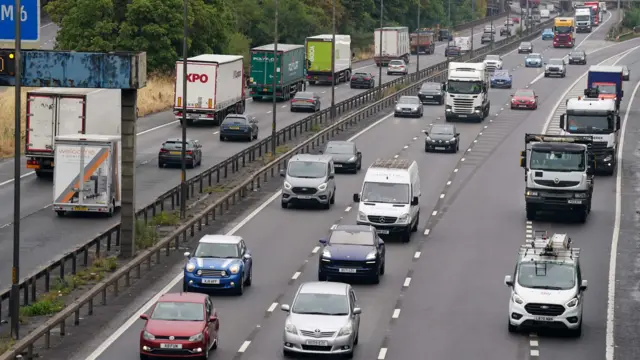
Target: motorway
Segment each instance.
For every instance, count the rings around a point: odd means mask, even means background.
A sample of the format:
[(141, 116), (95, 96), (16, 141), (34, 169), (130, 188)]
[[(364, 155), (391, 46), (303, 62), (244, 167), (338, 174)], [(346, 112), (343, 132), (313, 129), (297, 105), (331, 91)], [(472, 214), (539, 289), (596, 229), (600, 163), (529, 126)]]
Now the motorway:
[[(76, 246), (84, 243), (119, 221), (119, 216), (108, 219), (70, 217), (59, 218), (50, 207), (52, 196), (52, 182), (45, 179), (39, 179), (34, 176), (26, 176), (20, 180), (22, 186), (21, 223), (21, 272), (25, 275), (29, 274), (37, 268)], [(180, 128), (170, 111), (143, 118), (138, 121), (139, 130), (137, 142), (136, 183), (136, 207), (144, 206), (152, 201), (158, 196), (179, 183), (180, 170), (173, 168), (157, 168), (157, 154), (160, 144), (166, 139), (180, 137)], [(246, 142), (219, 142), (218, 128), (204, 127), (190, 127), (188, 131), (189, 137), (200, 140), (203, 146), (203, 158), (202, 167), (188, 170), (188, 178), (240, 151), (251, 144)], [(260, 138), (270, 135), (272, 103), (254, 102), (250, 100), (247, 103), (247, 113), (259, 120)], [(13, 213), (11, 207), (1, 207), (0, 212), (0, 248), (10, 249), (12, 245), (13, 224), (11, 224)], [(291, 113), (288, 108), (288, 103), (280, 103), (278, 107), (278, 129), (287, 126), (309, 115), (302, 113)], [(0, 180), (6, 178), (4, 186), (0, 186), (0, 203), (11, 203), (13, 198), (13, 189), (9, 172), (0, 169)], [(10, 281), (11, 252), (3, 252), (0, 257), (0, 283)], [(420, 67), (425, 68), (444, 60), (444, 47), (442, 43), (436, 50), (436, 55), (421, 56)], [(350, 89), (348, 84), (341, 84), (335, 88), (336, 103), (367, 90)], [(326, 86), (310, 86), (311, 90), (321, 95), (323, 108), (330, 106), (331, 87)], [(372, 60), (360, 65), (354, 70), (373, 72), (377, 77), (377, 68)], [(474, 37), (474, 48), (481, 48), (480, 37), (483, 27), (479, 26)], [(410, 62), (411, 73), (417, 69), (415, 55)], [(383, 82), (391, 81), (398, 76), (387, 76), (383, 69)], [(503, 18), (494, 23), (498, 28), (505, 23)]]
[[(424, 153), (422, 131), (432, 123), (442, 123), (442, 107), (428, 107), (424, 119), (396, 119), (390, 113), (352, 137), (363, 153), (364, 169), (377, 158), (407, 158), (418, 162), (422, 186), (420, 227), (409, 244), (387, 242), (386, 272), (379, 285), (355, 285), (359, 308), (364, 309), (355, 359), (487, 359), (575, 359), (599, 360), (604, 358), (607, 303), (607, 263), (614, 211), (615, 178), (597, 178), (592, 212), (586, 225), (567, 225), (552, 223), (526, 224), (524, 219), (523, 172), (517, 161), (525, 133), (541, 133), (546, 122), (553, 123), (555, 109), (574, 84), (578, 90), (585, 85), (584, 75), (589, 66), (570, 66), (566, 78), (544, 78), (540, 69), (523, 68), (523, 55), (511, 53), (503, 57), (504, 68), (513, 71), (514, 88), (531, 88), (539, 94), (539, 108), (535, 111), (515, 111), (508, 109), (511, 90), (491, 90), (490, 97), (492, 105), (491, 116), (480, 124), (457, 124), (461, 137), (460, 154)], [(282, 210), (277, 200), (280, 194), (276, 193), (227, 232), (242, 236), (248, 244), (255, 262), (253, 284), (242, 297), (213, 296), (221, 321), (220, 345), (213, 358), (224, 360), (251, 360), (280, 359), (285, 314), (278, 309), (280, 304), (290, 302), (299, 284), (317, 279), (317, 240), (324, 238), (333, 224), (354, 224), (357, 205), (351, 202), (351, 194), (359, 191), (364, 177), (363, 173), (337, 176), (338, 196), (334, 207), (327, 211)], [(511, 335), (507, 330), (509, 290), (503, 284), (504, 275), (513, 271), (518, 249), (531, 227), (568, 232), (581, 249), (583, 277), (589, 281), (585, 307), (583, 336), (578, 339), (547, 337), (542, 334)], [(122, 311), (127, 317), (104, 328), (84, 350), (82, 358), (87, 360), (138, 359), (138, 340), (143, 321), (137, 320), (163, 292), (181, 290), (181, 272), (177, 265), (174, 273), (160, 284), (165, 287), (144, 305)], [(577, 43), (589, 53), (589, 64), (628, 64), (633, 80), (626, 83), (622, 109), (624, 118), (640, 69), (640, 41), (634, 40), (620, 44), (605, 43), (603, 38), (612, 21), (603, 24), (592, 34), (579, 34)], [(535, 45), (546, 59), (563, 57), (569, 50), (550, 48), (550, 42), (535, 40)], [(629, 155), (633, 155), (638, 139), (633, 139)], [(634, 347), (632, 342), (617, 346)], [(621, 360), (638, 358), (622, 356)], [(627, 51), (623, 56), (611, 56)]]

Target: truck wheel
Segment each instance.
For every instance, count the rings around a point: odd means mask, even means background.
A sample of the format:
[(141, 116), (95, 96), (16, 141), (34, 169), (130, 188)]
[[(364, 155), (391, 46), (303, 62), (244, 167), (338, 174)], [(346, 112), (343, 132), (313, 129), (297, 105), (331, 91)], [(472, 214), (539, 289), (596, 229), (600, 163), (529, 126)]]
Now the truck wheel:
[(577, 217), (577, 221), (580, 223), (585, 223), (587, 219), (588, 213), (586, 205), (585, 207), (578, 209), (576, 213)]
[(261, 101), (262, 99), (262, 97), (260, 96), (256, 96), (252, 97), (252, 100), (255, 101)]
[(345, 74), (345, 83), (348, 82), (350, 82), (351, 76), (351, 71), (347, 70)]
[(534, 206), (530, 205), (526, 205), (526, 219), (529, 221), (534, 221), (536, 217), (536, 210)]
[(113, 216), (115, 212), (115, 202), (116, 201), (112, 200), (111, 205), (107, 214), (107, 217), (113, 217)]
[(60, 217), (64, 217), (66, 214), (66, 212), (61, 210), (56, 210), (56, 214)]

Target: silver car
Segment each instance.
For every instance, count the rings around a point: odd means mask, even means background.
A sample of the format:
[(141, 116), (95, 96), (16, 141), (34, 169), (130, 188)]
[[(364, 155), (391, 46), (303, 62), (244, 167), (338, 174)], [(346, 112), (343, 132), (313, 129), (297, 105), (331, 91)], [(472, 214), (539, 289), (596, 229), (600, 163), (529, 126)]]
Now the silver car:
[(358, 343), (361, 310), (357, 305), (357, 300), (354, 290), (349, 284), (334, 282), (309, 282), (301, 284), (291, 306), (284, 304), (280, 306), (282, 310), (289, 313), (285, 321), (285, 326), (283, 338), (283, 352), (285, 356), (294, 354), (337, 355), (353, 358), (354, 348)]
[(396, 103), (396, 107), (394, 112), (394, 116), (399, 117), (423, 117), (423, 108), (421, 100), (418, 96), (401, 96), (399, 100)]
[(406, 75), (408, 74), (408, 67), (404, 60), (393, 60), (389, 62), (387, 70), (387, 75), (397, 74)]
[(336, 190), (335, 179), (335, 170), (332, 156), (326, 155), (298, 154), (291, 158), (288, 162), (286, 170), (282, 170), (280, 175), (285, 178), (283, 183), (281, 203), (282, 208), (288, 208), (288, 204), (297, 205), (319, 205), (328, 210), (335, 201), (335, 194)]

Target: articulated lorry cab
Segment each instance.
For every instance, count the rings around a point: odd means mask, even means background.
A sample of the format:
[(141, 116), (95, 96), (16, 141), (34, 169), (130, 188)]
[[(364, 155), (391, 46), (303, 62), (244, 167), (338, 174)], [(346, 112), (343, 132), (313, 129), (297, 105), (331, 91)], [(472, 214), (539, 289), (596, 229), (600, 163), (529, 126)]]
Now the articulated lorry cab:
[[(621, 101), (624, 93), (623, 89), (623, 68), (620, 66), (606, 66), (594, 65), (589, 68), (587, 83), (587, 88), (585, 91), (585, 96), (595, 96), (601, 99), (613, 99), (616, 104), (616, 110), (619, 110)], [(591, 91), (592, 88), (598, 91)]]
[(539, 211), (556, 212), (561, 214), (572, 213), (578, 217), (579, 222), (584, 223), (590, 213), (594, 181), (595, 161), (591, 149), (593, 141), (591, 136), (564, 136), (533, 134), (525, 134), (525, 150), (521, 152), (520, 166), (525, 169), (526, 187), (525, 191), (526, 217), (529, 222), (535, 220)]
[(574, 18), (566, 17), (559, 17), (554, 19), (554, 23), (553, 32), (554, 32), (553, 45), (554, 48), (565, 47), (573, 48), (575, 44), (575, 30)]
[(599, 99), (596, 97), (588, 97), (569, 99), (566, 104), (566, 113), (561, 115), (559, 126), (564, 136), (582, 136), (587, 135), (592, 137), (592, 141), (591, 150), (594, 156), (597, 172), (609, 175), (614, 173), (616, 166), (616, 158), (617, 148), (621, 123), (620, 118), (616, 110), (614, 101), (611, 99)]
[(485, 63), (471, 63), (451, 62), (449, 65), (447, 82), (443, 83), (446, 92), (445, 101), (445, 115), (446, 121), (450, 121), (454, 119), (483, 121), (489, 115), (490, 109), (490, 101), (488, 97), (489, 85), (490, 78)]
[(591, 13), (591, 8), (585, 7), (581, 7), (576, 9), (575, 14), (576, 32), (586, 32), (590, 33), (592, 31), (591, 18), (592, 14)]
[(593, 26), (597, 26), (601, 23), (600, 14), (600, 3), (598, 2), (584, 2), (584, 6), (590, 7), (592, 10), (592, 24)]

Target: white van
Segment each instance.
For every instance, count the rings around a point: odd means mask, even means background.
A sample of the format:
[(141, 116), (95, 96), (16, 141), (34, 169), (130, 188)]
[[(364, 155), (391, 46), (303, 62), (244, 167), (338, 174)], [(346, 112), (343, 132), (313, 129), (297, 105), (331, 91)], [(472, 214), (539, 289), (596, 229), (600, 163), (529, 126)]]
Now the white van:
[(357, 224), (374, 226), (380, 235), (401, 235), (403, 243), (410, 241), (411, 233), (417, 231), (420, 211), (419, 204), (419, 199), (421, 195), (421, 187), (417, 162), (404, 159), (392, 159), (390, 160), (377, 160), (367, 169), (362, 188), (361, 193), (352, 195), (354, 202), (359, 203), (357, 219)]

